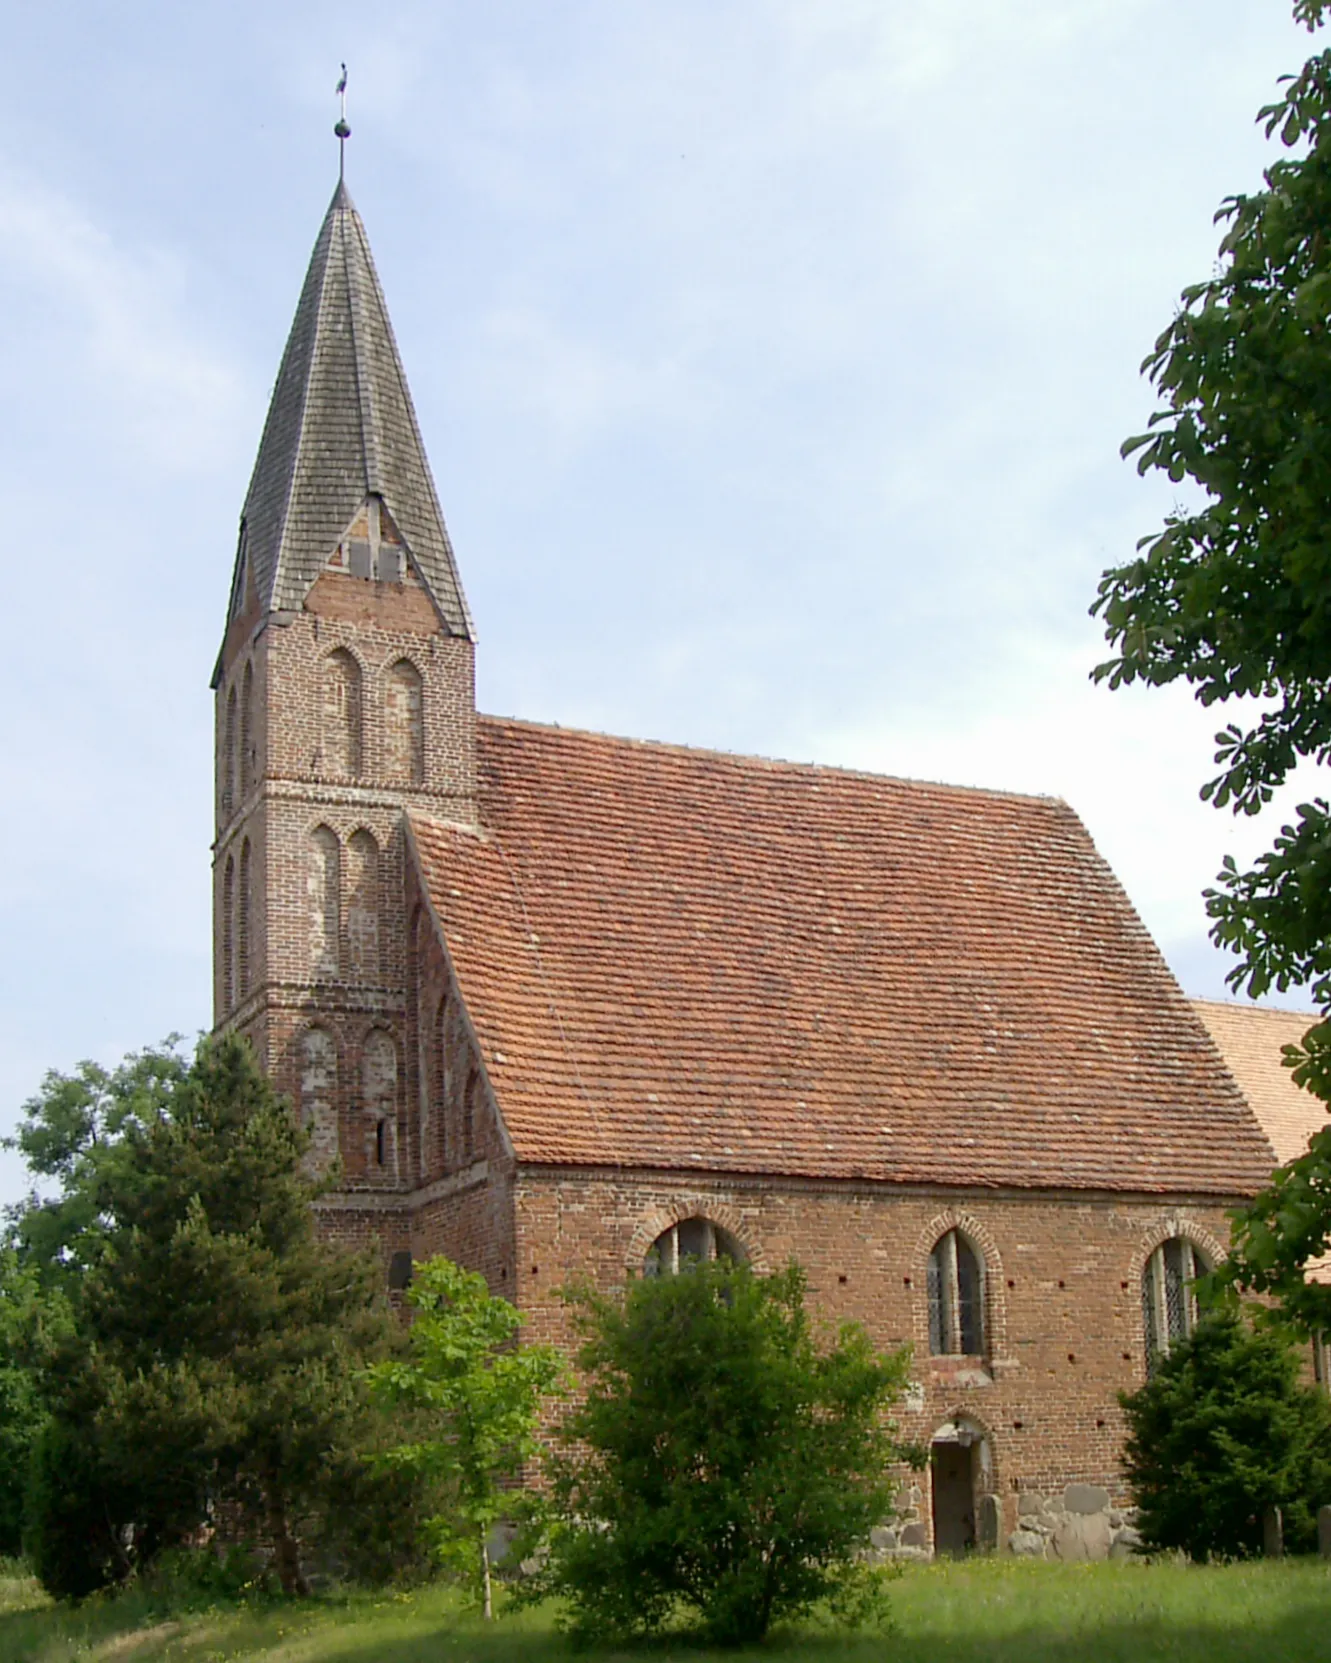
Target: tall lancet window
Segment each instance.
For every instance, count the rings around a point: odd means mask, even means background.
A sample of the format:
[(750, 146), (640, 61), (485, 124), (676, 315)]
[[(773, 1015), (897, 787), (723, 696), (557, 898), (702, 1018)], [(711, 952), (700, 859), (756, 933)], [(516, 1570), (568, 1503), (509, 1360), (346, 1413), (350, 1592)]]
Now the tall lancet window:
[(1153, 1372), (1160, 1359), (1176, 1341), (1186, 1338), (1196, 1325), (1198, 1308), (1193, 1282), (1210, 1269), (1209, 1261), (1187, 1237), (1175, 1236), (1162, 1243), (1149, 1257), (1143, 1269), (1141, 1288), (1144, 1331), (1148, 1372)]
[(236, 964), (237, 1000), (245, 999), (251, 989), (251, 943), (252, 871), (251, 847), (248, 837), (242, 843), (239, 862), (236, 928)]
[(340, 959), (340, 920), (341, 848), (336, 834), (325, 824), (311, 832), (308, 854), (307, 890), (308, 898), (310, 959), (311, 968), (316, 974), (333, 975), (338, 974)]
[(242, 797), (247, 795), (255, 782), (256, 770), (255, 738), (254, 687), (253, 665), (251, 661), (246, 664), (243, 675), (240, 717), (240, 789)]
[(338, 1145), (336, 1106), (337, 1088), (337, 1062), (336, 1049), (331, 1035), (324, 1028), (312, 1027), (302, 1036), (301, 1049), (300, 1105), (302, 1123), (312, 1137), (305, 1163), (316, 1171), (325, 1170), (337, 1155)]
[(935, 1245), (928, 1262), (928, 1287), (930, 1350), (933, 1355), (956, 1354), (978, 1356), (984, 1352), (984, 1300), (982, 1264), (972, 1246), (961, 1233), (954, 1229), (945, 1233)]
[(395, 663), (388, 672), (386, 686), (386, 763), (388, 776), (393, 782), (418, 785), (424, 781), (423, 690), (421, 674), (409, 660), (403, 659)]
[(362, 829), (352, 835), (348, 845), (348, 890), (347, 941), (352, 979), (364, 982), (380, 981), (380, 918), (381, 896), (380, 851), (372, 833)]
[(371, 1168), (380, 1170), (382, 1176), (394, 1176), (396, 1171), (396, 1141), (397, 1051), (392, 1037), (382, 1029), (376, 1029), (367, 1034), (362, 1061), (362, 1095), (365, 1109), (369, 1164)]
[(235, 867), (234, 858), (228, 854), (224, 870), (219, 925), (221, 952), (221, 977), (220, 1000), (222, 1014), (228, 1013), (235, 1005), (234, 952)]
[(228, 693), (226, 702), (221, 763), (222, 780), (221, 795), (221, 818), (225, 821), (229, 819), (235, 807), (236, 791), (237, 699), (236, 689), (234, 683)]
[(323, 756), (325, 773), (339, 777), (357, 777), (362, 770), (362, 679), (359, 664), (347, 650), (340, 648), (325, 658), (323, 686)]

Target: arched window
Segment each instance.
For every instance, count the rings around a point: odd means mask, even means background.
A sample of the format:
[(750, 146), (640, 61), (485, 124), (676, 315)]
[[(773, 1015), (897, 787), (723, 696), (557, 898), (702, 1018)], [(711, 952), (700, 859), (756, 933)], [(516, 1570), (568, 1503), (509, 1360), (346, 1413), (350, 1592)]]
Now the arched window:
[(423, 687), (420, 673), (409, 660), (403, 659), (395, 663), (388, 671), (386, 685), (385, 758), (387, 777), (394, 782), (418, 785), (424, 781)]
[(221, 941), (221, 997), (222, 1014), (228, 1013), (235, 1005), (234, 954), (235, 864), (233, 856), (228, 856), (225, 864), (219, 922)]
[(1211, 1268), (1209, 1262), (1187, 1237), (1175, 1236), (1167, 1240), (1154, 1250), (1143, 1267), (1141, 1290), (1147, 1365), (1149, 1371), (1174, 1342), (1188, 1336), (1196, 1324), (1197, 1308), (1192, 1282)]
[(475, 1150), (475, 1106), (479, 1083), (478, 1074), (474, 1068), (468, 1072), (462, 1107), (461, 1146), (461, 1157), (464, 1162), (469, 1161), (473, 1158)]
[(300, 1106), (302, 1124), (312, 1137), (307, 1161), (317, 1172), (326, 1169), (336, 1157), (338, 1150), (336, 1109), (337, 1077), (336, 1049), (331, 1035), (324, 1028), (312, 1027), (301, 1037)]
[(221, 759), (222, 769), (221, 814), (223, 821), (228, 820), (235, 808), (236, 792), (237, 697), (234, 682), (227, 694)]
[(255, 781), (256, 770), (255, 741), (254, 683), (252, 661), (246, 663), (242, 680), (242, 693), (240, 715), (240, 789), (242, 798), (248, 795)]
[(325, 773), (338, 777), (358, 777), (361, 771), (362, 753), (362, 681), (360, 668), (355, 658), (346, 649), (338, 648), (323, 661), (323, 756)]
[(930, 1351), (933, 1355), (983, 1355), (985, 1348), (983, 1309), (983, 1280), (981, 1260), (965, 1237), (954, 1229), (945, 1233), (935, 1245), (929, 1257), (928, 1276)]
[(390, 1034), (380, 1028), (367, 1034), (362, 1059), (362, 1096), (365, 1112), (372, 1136), (370, 1159), (374, 1167), (389, 1171), (394, 1169), (397, 1082), (398, 1072), (396, 1047)]
[(479, 1082), (474, 1065), (466, 1021), (459, 999), (445, 995), (437, 1009), (435, 1051), (439, 1072), (440, 1138), (446, 1169), (455, 1170), (473, 1159), (475, 1097)]
[(644, 1275), (676, 1274), (693, 1263), (725, 1258), (740, 1264), (746, 1257), (743, 1248), (732, 1234), (704, 1216), (695, 1216), (677, 1222), (660, 1234), (649, 1249), (644, 1260)]
[(440, 998), (435, 1015), (433, 1042), (432, 1082), (437, 1114), (438, 1157), (442, 1168), (446, 1171), (453, 1156), (448, 1123), (449, 1059), (448, 1042), (449, 1001), (445, 996)]
[(340, 913), (340, 843), (335, 833), (325, 824), (312, 831), (309, 844), (307, 883), (310, 941), (310, 964), (315, 973), (336, 975), (339, 969)]
[(348, 888), (347, 941), (352, 978), (366, 983), (380, 980), (380, 851), (372, 833), (360, 829), (350, 839), (348, 845)]
[(251, 908), (252, 904), (251, 879), (251, 846), (247, 837), (242, 843), (239, 862), (236, 934), (236, 975), (238, 1000), (247, 997), (251, 987)]

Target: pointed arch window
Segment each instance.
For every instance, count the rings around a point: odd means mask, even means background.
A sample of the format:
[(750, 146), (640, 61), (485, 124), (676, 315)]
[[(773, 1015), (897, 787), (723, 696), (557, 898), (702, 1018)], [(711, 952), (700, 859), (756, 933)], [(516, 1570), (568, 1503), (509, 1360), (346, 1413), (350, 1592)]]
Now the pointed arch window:
[(401, 659), (390, 667), (386, 680), (385, 742), (387, 775), (393, 782), (417, 785), (424, 782), (423, 687), (421, 674), (410, 660)]
[(433, 1041), (433, 1076), (434, 1098), (438, 1111), (437, 1117), (438, 1157), (442, 1168), (446, 1171), (453, 1156), (452, 1140), (449, 1135), (448, 1116), (449, 1076), (449, 1043), (448, 1039), (449, 1001), (446, 995), (439, 1000), (435, 1014)]
[(249, 661), (245, 666), (242, 679), (242, 692), (240, 710), (240, 790), (242, 798), (246, 797), (255, 783), (256, 773), (254, 688), (253, 662)]
[(1160, 1244), (1147, 1259), (1142, 1275), (1141, 1292), (1147, 1367), (1150, 1373), (1172, 1344), (1187, 1337), (1197, 1324), (1197, 1302), (1192, 1283), (1212, 1268), (1208, 1258), (1186, 1236), (1175, 1236)]
[(360, 776), (362, 764), (362, 676), (360, 666), (352, 654), (344, 648), (338, 648), (323, 661), (323, 758), (326, 773), (336, 777), (353, 778)]
[(338, 1150), (336, 1106), (337, 1090), (337, 1062), (336, 1049), (331, 1034), (324, 1028), (317, 1026), (306, 1029), (301, 1042), (300, 1106), (302, 1123), (311, 1140), (306, 1162), (316, 1171), (325, 1170), (336, 1157)]
[(699, 1215), (676, 1222), (658, 1236), (644, 1257), (643, 1275), (651, 1276), (676, 1274), (694, 1264), (722, 1258), (738, 1263), (745, 1262), (746, 1255), (739, 1241), (728, 1231), (705, 1216)]
[(251, 987), (252, 864), (250, 843), (247, 837), (242, 843), (238, 871), (235, 965), (238, 1001), (249, 994)]
[(474, 1067), (468, 1071), (463, 1100), (461, 1122), (461, 1157), (464, 1163), (472, 1160), (475, 1152), (476, 1116), (475, 1111), (479, 1085), (479, 1076)]
[(307, 887), (309, 926), (310, 964), (315, 974), (336, 975), (340, 967), (340, 923), (341, 847), (336, 834), (325, 824), (311, 832), (308, 853)]
[(348, 884), (347, 939), (351, 976), (360, 982), (378, 982), (381, 976), (381, 857), (377, 842), (369, 831), (362, 829), (353, 834), (348, 844)]
[(221, 942), (221, 980), (220, 999), (222, 1015), (229, 1014), (235, 1003), (234, 952), (235, 871), (234, 856), (228, 855), (225, 862), (219, 923)]
[(237, 695), (236, 688), (233, 682), (226, 698), (221, 760), (222, 772), (221, 807), (223, 820), (228, 820), (235, 808), (236, 796)]
[(983, 1274), (981, 1259), (971, 1244), (959, 1231), (951, 1229), (940, 1238), (931, 1252), (928, 1265), (929, 1330), (931, 1355), (981, 1356), (985, 1351)]
[(396, 1046), (390, 1034), (380, 1028), (367, 1034), (362, 1061), (362, 1094), (370, 1141), (370, 1163), (383, 1176), (391, 1176), (395, 1170), (396, 1141), (395, 1136), (398, 1068)]

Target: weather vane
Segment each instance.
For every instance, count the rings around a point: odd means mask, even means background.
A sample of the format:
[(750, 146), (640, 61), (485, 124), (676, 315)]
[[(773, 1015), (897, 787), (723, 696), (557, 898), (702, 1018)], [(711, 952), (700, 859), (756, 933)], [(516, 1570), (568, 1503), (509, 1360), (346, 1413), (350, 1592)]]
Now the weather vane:
[(345, 141), (351, 134), (351, 130), (346, 120), (346, 92), (348, 80), (347, 66), (344, 61), (341, 65), (341, 74), (335, 90), (340, 100), (340, 116), (333, 130), (339, 141), (339, 179), (343, 180), (345, 159)]

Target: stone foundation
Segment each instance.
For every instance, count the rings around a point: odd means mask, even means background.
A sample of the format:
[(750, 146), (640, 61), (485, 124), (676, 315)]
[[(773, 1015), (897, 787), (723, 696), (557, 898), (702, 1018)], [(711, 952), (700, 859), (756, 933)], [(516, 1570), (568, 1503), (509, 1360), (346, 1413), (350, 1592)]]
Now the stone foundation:
[(1133, 1509), (1112, 1507), (1108, 1491), (1097, 1485), (1072, 1483), (1056, 1494), (1048, 1496), (1030, 1490), (1018, 1497), (1018, 1527), (1007, 1537), (1007, 1551), (1017, 1556), (1070, 1562), (1129, 1557), (1141, 1539), (1132, 1523)]

